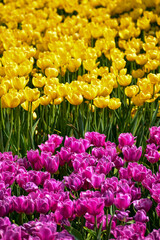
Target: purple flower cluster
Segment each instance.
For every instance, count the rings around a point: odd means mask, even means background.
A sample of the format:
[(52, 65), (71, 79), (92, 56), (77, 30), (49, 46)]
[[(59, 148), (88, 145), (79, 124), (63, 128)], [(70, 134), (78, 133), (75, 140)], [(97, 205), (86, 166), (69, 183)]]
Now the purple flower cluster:
[[(146, 225), (149, 220), (148, 212), (152, 208), (160, 218), (160, 172), (154, 173), (144, 165), (138, 163), (142, 155), (142, 147), (137, 148), (135, 145), (135, 137), (130, 133), (124, 133), (120, 134), (118, 148), (114, 142), (105, 142), (106, 136), (95, 132), (87, 132), (84, 139), (77, 139), (73, 137), (66, 137), (64, 141), (64, 146), (58, 151), (55, 150), (62, 144), (63, 138), (54, 134), (48, 136), (48, 140), (43, 144), (39, 145), (39, 150), (31, 150), (27, 152), (27, 157), (21, 158), (13, 156), (11, 152), (5, 153), (0, 153), (0, 239), (22, 239), (26, 240), (37, 239), (44, 239), (55, 240), (66, 239), (71, 240), (75, 238), (64, 229), (65, 225), (70, 226), (77, 218), (82, 219), (86, 228), (94, 230), (96, 223), (98, 228), (102, 225), (102, 232), (111, 223), (111, 235), (113, 239), (135, 239), (139, 240), (148, 239), (155, 239), (154, 236), (160, 236), (160, 230), (154, 230), (145, 238)], [(150, 163), (156, 163), (160, 158), (158, 150), (160, 145), (160, 128), (153, 127), (151, 129), (145, 156)], [(9, 219), (13, 214), (30, 217), (32, 220), (18, 226)], [(158, 204), (155, 210), (153, 206), (153, 201)], [(62, 230), (58, 232), (57, 225), (60, 225)], [(62, 176), (61, 171), (67, 174)], [(52, 177), (56, 173), (56, 179)], [(134, 214), (130, 210), (134, 208)], [(147, 195), (143, 196), (145, 190)], [(57, 180), (60, 176), (62, 180)]]

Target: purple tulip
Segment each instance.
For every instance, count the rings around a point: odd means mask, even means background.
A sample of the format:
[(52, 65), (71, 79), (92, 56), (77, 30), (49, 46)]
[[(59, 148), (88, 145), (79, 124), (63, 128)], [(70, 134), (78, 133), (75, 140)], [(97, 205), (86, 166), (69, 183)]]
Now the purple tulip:
[(51, 173), (53, 173), (57, 172), (59, 165), (59, 159), (58, 155), (54, 155), (56, 156), (50, 156), (52, 157), (48, 156), (45, 160), (45, 161), (44, 165), (47, 171)]
[(102, 173), (106, 175), (110, 172), (113, 166), (113, 163), (106, 158), (108, 157), (103, 156), (105, 157), (103, 157), (99, 160), (97, 165), (95, 171), (97, 174), (102, 174)]
[(29, 177), (28, 173), (24, 173), (22, 174), (18, 174), (16, 177), (16, 181), (21, 188), (23, 188), (23, 184), (24, 185), (29, 181)]
[(44, 186), (44, 190), (46, 190), (50, 192), (52, 191), (55, 192), (60, 192), (64, 191), (64, 184), (60, 181), (53, 179), (47, 179), (44, 183), (43, 188)]
[(71, 158), (71, 148), (67, 147), (68, 148), (62, 147), (60, 150), (60, 152), (57, 152), (57, 153), (59, 157), (60, 162), (60, 166), (62, 166), (66, 163), (70, 162)]
[(134, 218), (130, 217), (129, 216), (130, 211), (129, 210), (125, 211), (120, 211), (116, 210), (115, 213), (116, 211), (116, 219), (121, 220), (119, 221), (127, 222), (133, 220), (133, 219)]
[(105, 154), (105, 149), (103, 147), (99, 147), (99, 148), (96, 147), (92, 149), (92, 155), (97, 158), (99, 159), (103, 157)]
[(138, 210), (135, 216), (134, 215), (134, 219), (136, 222), (140, 222), (145, 223), (149, 221), (149, 217), (147, 217), (145, 210), (141, 209), (143, 210)]
[(37, 150), (29, 150), (31, 151), (27, 151), (27, 158), (31, 165), (33, 169), (37, 170), (41, 170), (43, 166), (43, 164), (40, 154), (39, 156), (39, 151)]
[(50, 207), (48, 198), (44, 198), (46, 197), (42, 198), (37, 198), (35, 201), (35, 203), (36, 211), (40, 213), (46, 214), (50, 209)]
[(78, 199), (75, 203), (75, 208), (76, 214), (77, 216), (81, 216), (85, 214), (87, 211), (87, 200), (85, 199)]
[(63, 217), (64, 219), (68, 219), (72, 218), (74, 211), (74, 206), (73, 201), (72, 201), (69, 199), (62, 202), (59, 202), (58, 205), (58, 209), (60, 213)]
[(132, 146), (135, 142), (136, 137), (135, 137), (130, 133), (121, 133), (118, 138), (119, 143), (118, 147), (121, 149), (125, 146), (127, 146), (132, 147)]
[(25, 169), (28, 169), (31, 165), (26, 157), (22, 158), (19, 158), (17, 161), (17, 163), (21, 166), (25, 167)]
[(134, 207), (138, 210), (142, 210), (142, 209), (146, 211), (147, 213), (149, 211), (152, 205), (152, 201), (150, 199), (146, 198), (138, 200), (135, 200), (133, 203)]
[(142, 182), (146, 177), (148, 173), (147, 168), (141, 164), (138, 165), (138, 163), (136, 167), (135, 165), (132, 169), (132, 176), (134, 180), (138, 182)]
[(131, 195), (129, 194), (118, 193), (117, 195), (116, 193), (116, 198), (114, 199), (114, 203), (117, 208), (121, 210), (125, 210), (126, 209), (130, 206), (131, 202)]
[(114, 200), (114, 194), (112, 190), (108, 189), (107, 191), (103, 193), (102, 197), (104, 200), (105, 207), (109, 207), (113, 204)]
[(158, 145), (160, 145), (160, 127), (152, 126), (154, 127), (149, 128), (150, 133), (150, 137), (148, 141), (150, 143), (154, 143)]
[(26, 197), (24, 196), (20, 196), (18, 197), (14, 196), (12, 200), (13, 211), (15, 211), (19, 213), (21, 213), (25, 212), (28, 206), (27, 207)]
[(85, 135), (85, 139), (89, 140), (90, 144), (91, 144), (97, 147), (103, 147), (105, 143), (106, 136), (103, 134), (101, 134), (97, 132), (86, 132)]
[(31, 170), (31, 171), (28, 172), (29, 180), (29, 181), (35, 183), (38, 187), (41, 183), (41, 172)]
[(8, 199), (4, 200), (0, 200), (0, 217), (4, 217), (5, 216), (9, 214), (7, 213), (9, 213), (11, 208), (10, 203), (10, 201), (7, 201)]
[(23, 239), (21, 237), (21, 228), (17, 226), (14, 224), (12, 224), (12, 225), (8, 227), (6, 233), (5, 231), (4, 238), (2, 239), (7, 240), (19, 240)]
[(65, 183), (66, 186), (73, 191), (79, 191), (83, 185), (83, 180), (81, 176), (77, 174), (72, 173), (69, 177), (66, 176), (64, 177)]
[(29, 193), (34, 191), (38, 190), (38, 187), (35, 183), (31, 182), (27, 182), (27, 183), (23, 185), (24, 190)]
[(60, 136), (56, 134), (51, 134), (53, 135), (48, 135), (48, 140), (46, 142), (52, 143), (53, 141), (55, 144), (57, 149), (59, 147), (63, 140), (63, 137)]
[(115, 168), (119, 169), (124, 166), (125, 162), (121, 157), (117, 156), (113, 159), (113, 162), (115, 166)]
[(93, 197), (95, 198), (89, 198), (87, 201), (87, 212), (92, 215), (95, 216), (99, 214), (103, 211), (104, 205), (104, 200), (101, 198)]
[(33, 201), (34, 200), (28, 197), (26, 197), (25, 202), (26, 202), (27, 208), (25, 209), (25, 213), (29, 215), (33, 214), (35, 210), (35, 202)]
[(146, 153), (145, 156), (149, 162), (153, 164), (154, 163), (158, 162), (160, 158), (160, 154), (157, 150), (153, 149), (149, 150), (151, 151), (148, 151), (147, 155)]
[(124, 158), (125, 161), (130, 162), (138, 162), (141, 157), (142, 153), (142, 147), (137, 148), (134, 144), (133, 146), (129, 147), (131, 146), (127, 146), (123, 147), (122, 151)]
[(81, 140), (79, 139), (77, 139), (73, 137), (68, 137), (66, 136), (65, 138), (64, 147), (68, 147), (71, 148), (71, 151), (77, 153), (82, 153), (86, 151), (85, 146)]

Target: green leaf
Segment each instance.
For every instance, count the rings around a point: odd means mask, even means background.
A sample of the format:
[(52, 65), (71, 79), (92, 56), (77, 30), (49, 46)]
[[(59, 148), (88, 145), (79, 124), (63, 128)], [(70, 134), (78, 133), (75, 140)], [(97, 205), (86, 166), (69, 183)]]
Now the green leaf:
[(156, 120), (159, 107), (159, 104), (157, 104), (156, 110), (155, 110), (151, 120), (151, 124), (149, 125), (153, 126), (154, 125)]
[(39, 122), (40, 118), (39, 118), (32, 127), (32, 138), (34, 134), (34, 133)]
[(101, 235), (103, 223), (103, 220), (98, 230), (97, 240), (100, 240), (101, 239)]
[(86, 228), (88, 227), (82, 227), (90, 234), (92, 234), (90, 235), (95, 237), (96, 236), (96, 232), (93, 230)]
[(70, 234), (74, 236), (75, 240), (84, 240), (80, 232), (74, 228), (73, 227), (65, 226), (65, 228)]

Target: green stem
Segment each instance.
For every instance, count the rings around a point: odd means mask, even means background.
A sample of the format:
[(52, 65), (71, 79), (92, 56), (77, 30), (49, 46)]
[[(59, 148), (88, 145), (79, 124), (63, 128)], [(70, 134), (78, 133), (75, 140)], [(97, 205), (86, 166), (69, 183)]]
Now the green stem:
[(5, 147), (5, 152), (7, 152), (8, 151), (11, 138), (13, 129), (13, 109), (11, 109), (11, 121), (10, 119), (11, 123), (10, 127), (11, 125), (10, 130), (9, 136)]

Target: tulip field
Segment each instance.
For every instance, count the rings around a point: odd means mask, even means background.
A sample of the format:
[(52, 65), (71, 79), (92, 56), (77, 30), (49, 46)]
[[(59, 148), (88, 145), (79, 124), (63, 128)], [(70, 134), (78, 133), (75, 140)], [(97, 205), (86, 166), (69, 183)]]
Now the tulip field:
[(160, 156), (160, 0), (32, 0), (0, 0), (0, 239), (7, 240), (62, 240), (160, 240), (160, 168), (159, 164)]

